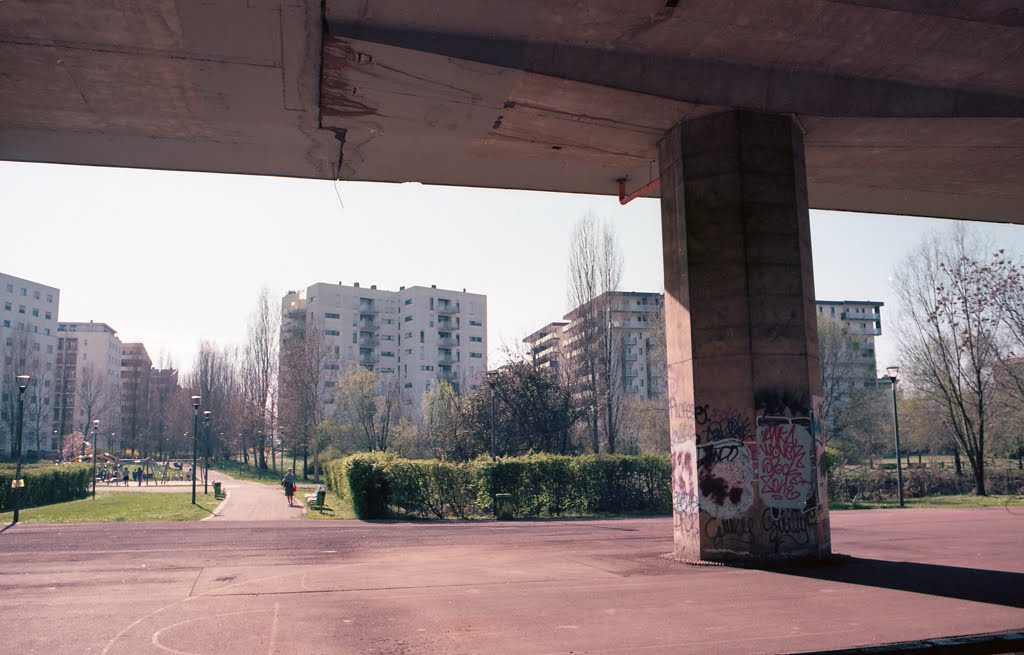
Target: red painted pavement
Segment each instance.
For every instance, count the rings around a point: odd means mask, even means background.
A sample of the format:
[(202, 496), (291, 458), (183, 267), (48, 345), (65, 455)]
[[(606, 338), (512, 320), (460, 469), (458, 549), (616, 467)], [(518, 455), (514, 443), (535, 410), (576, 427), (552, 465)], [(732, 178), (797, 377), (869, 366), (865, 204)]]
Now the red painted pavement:
[(308, 522), (304, 521), (47, 526), (19, 525), (0, 534), (0, 579), (6, 627), (0, 653), (212, 654), (415, 653), (742, 653), (795, 652), (1024, 627), (1024, 509), (998, 509), (837, 512), (832, 515), (834, 549), (851, 557), (832, 565), (768, 571), (682, 565), (657, 557), (671, 550), (671, 520), (667, 518), (593, 521), (423, 523)]

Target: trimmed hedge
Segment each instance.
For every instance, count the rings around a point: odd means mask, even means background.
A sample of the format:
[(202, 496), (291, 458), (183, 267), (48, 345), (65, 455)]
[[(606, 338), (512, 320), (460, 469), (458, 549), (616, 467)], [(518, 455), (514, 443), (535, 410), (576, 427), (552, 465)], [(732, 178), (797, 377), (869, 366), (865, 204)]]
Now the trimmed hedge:
[[(22, 508), (45, 505), (86, 498), (91, 475), (91, 466), (82, 464), (64, 464), (59, 466), (22, 466), (22, 477), (25, 481), (25, 486), (22, 490), (20, 504)], [(2, 465), (0, 469), (0, 510), (9, 511), (13, 509), (13, 501), (11, 484), (15, 477), (16, 466)]]
[(337, 494), (350, 497), (357, 517), (367, 519), (401, 516), (427, 518), (463, 518), (493, 514), (492, 498), (495, 493), (511, 493), (514, 515), (527, 517), (621, 513), (671, 514), (671, 464), (668, 455), (653, 454), (634, 456), (589, 455), (574, 457), (540, 454), (514, 458), (502, 458), (495, 462), (483, 458), (472, 462), (456, 463), (431, 460), (405, 460), (383, 453), (362, 453), (327, 463), (325, 469), (328, 486)]

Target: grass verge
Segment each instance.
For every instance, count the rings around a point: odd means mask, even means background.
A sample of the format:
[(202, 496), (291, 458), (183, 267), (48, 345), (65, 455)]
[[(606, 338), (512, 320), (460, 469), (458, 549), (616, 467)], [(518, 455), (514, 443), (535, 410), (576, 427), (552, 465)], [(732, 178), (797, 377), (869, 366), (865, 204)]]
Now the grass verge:
[[(182, 521), (197, 520), (207, 517), (220, 502), (211, 494), (197, 494), (197, 505), (191, 505), (191, 493), (105, 492), (99, 489), (95, 501), (91, 498), (25, 509), (20, 512), (20, 523), (73, 523)], [(13, 520), (13, 512), (2, 512), (0, 516), (0, 523), (7, 525)]]
[[(323, 510), (309, 509), (304, 515), (305, 518), (312, 520), (322, 520), (353, 519), (357, 518), (352, 508), (350, 501), (333, 493), (328, 491), (326, 495)], [(304, 501), (304, 495), (301, 489), (297, 495), (298, 499)]]
[[(1006, 506), (1024, 506), (1024, 496), (991, 495), (987, 496), (961, 495), (947, 495), (905, 499), (906, 506), (910, 508), (972, 508)], [(899, 508), (899, 503), (895, 498), (877, 501), (859, 501), (855, 502), (830, 500), (829, 505), (830, 510), (888, 509)]]

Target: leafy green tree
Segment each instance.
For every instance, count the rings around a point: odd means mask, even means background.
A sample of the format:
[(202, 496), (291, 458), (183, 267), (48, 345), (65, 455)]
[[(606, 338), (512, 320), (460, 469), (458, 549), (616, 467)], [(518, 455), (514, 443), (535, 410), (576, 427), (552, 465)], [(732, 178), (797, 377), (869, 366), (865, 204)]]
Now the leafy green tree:
[(495, 451), (497, 455), (520, 455), (531, 451), (564, 454), (575, 452), (576, 448), (571, 436), (572, 427), (582, 416), (581, 408), (574, 402), (572, 394), (549, 369), (536, 369), (526, 361), (517, 361), (490, 373), (487, 384), (481, 385), (469, 398), (467, 409), (469, 428), (476, 436), (476, 443), (484, 445), (483, 452), (488, 452), (491, 441), (491, 413), (493, 399)]

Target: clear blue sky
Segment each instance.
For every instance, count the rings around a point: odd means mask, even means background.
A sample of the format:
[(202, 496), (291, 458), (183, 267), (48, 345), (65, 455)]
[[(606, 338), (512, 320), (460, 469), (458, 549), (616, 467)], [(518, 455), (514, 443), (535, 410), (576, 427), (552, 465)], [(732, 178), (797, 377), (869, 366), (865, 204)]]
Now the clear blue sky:
[[(614, 223), (625, 255), (624, 290), (663, 290), (658, 201), (643, 198), (623, 208), (611, 197), (440, 187), (355, 183), (0, 162), (0, 271), (61, 288), (60, 320), (107, 322), (127, 341), (143, 341), (155, 363), (164, 353), (180, 368), (188, 369), (200, 338), (231, 345), (243, 343), (246, 319), (263, 284), (277, 300), (288, 289), (304, 288), (315, 282), (355, 282), (395, 290), (402, 285), (431, 285), (487, 294), (492, 366), (503, 342), (512, 342), (566, 312), (567, 251), (573, 223), (589, 211)], [(817, 298), (883, 300), (883, 334), (892, 326), (896, 303), (888, 285), (892, 271), (930, 229), (947, 229), (949, 221), (817, 211), (811, 213)], [(977, 223), (977, 227), (1008, 250), (1024, 253), (1024, 227)], [(890, 338), (880, 338), (879, 366), (896, 359)]]

